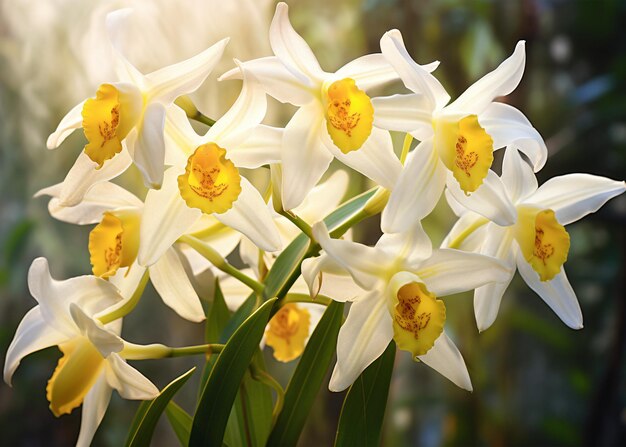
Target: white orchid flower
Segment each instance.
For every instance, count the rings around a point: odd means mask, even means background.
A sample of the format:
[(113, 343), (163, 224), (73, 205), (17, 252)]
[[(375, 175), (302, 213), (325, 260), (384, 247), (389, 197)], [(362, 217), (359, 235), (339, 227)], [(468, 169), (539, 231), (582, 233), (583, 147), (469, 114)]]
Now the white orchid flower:
[(446, 183), (459, 185), (466, 194), (471, 194), (496, 175), (490, 170), (493, 160), (493, 151), (514, 142), (530, 159), (536, 172), (542, 168), (547, 158), (547, 150), (543, 139), (519, 110), (511, 106), (493, 101), (498, 97), (507, 95), (515, 89), (521, 80), (525, 64), (525, 43), (519, 41), (513, 54), (494, 70), (473, 84), (455, 101), (446, 106), (450, 98), (438, 80), (410, 58), (398, 29), (386, 33), (381, 40), (382, 53), (398, 72), (403, 82), (415, 94), (376, 98), (372, 101), (375, 109), (374, 125), (387, 129), (407, 132), (422, 142), (409, 156), (382, 216), (382, 227), (385, 232), (401, 232), (431, 212), (439, 199)]
[[(134, 195), (118, 185), (109, 182), (105, 182), (93, 186), (88, 192), (81, 203), (73, 207), (61, 207), (59, 201), (62, 185), (58, 184), (40, 191), (36, 195), (50, 195), (49, 210), (52, 216), (65, 222), (82, 225), (97, 224), (89, 236), (89, 251), (93, 274), (104, 279), (129, 276), (129, 280), (137, 285), (147, 268), (152, 283), (166, 305), (187, 320), (198, 322), (205, 319), (205, 312), (187, 274), (183, 258), (186, 254), (179, 243), (173, 243), (155, 263), (147, 267), (140, 265), (136, 262), (140, 243), (140, 226), (144, 211), (144, 203)], [(242, 238), (240, 234), (217, 221), (213, 216), (204, 215), (187, 232), (225, 257), (232, 252)]]
[(436, 297), (458, 293), (508, 278), (508, 270), (500, 261), (486, 256), (449, 249), (432, 250), (431, 242), (419, 223), (405, 233), (384, 234), (374, 248), (343, 240), (331, 239), (324, 224), (319, 222), (313, 226), (313, 234), (325, 252), (318, 258), (306, 260), (302, 266), (303, 275), (313, 295), (323, 286), (327, 274), (339, 275), (341, 271), (348, 272), (352, 279), (362, 290), (358, 296), (345, 294), (340, 288), (327, 294), (336, 301), (353, 301), (347, 318), (340, 330), (337, 347), (337, 362), (329, 384), (330, 391), (340, 391), (346, 388), (381, 354), (393, 338), (400, 349), (409, 351), (415, 359), (423, 362), (463, 389), (472, 390), (470, 378), (461, 354), (444, 330), (445, 304)]
[(50, 275), (46, 258), (38, 258), (33, 261), (29, 271), (28, 282), (31, 294), (39, 303), (24, 316), (8, 349), (4, 369), (4, 381), (9, 383), (22, 358), (34, 352), (57, 345), (63, 354), (46, 388), (51, 411), (58, 417), (71, 411), (82, 404), (82, 420), (77, 446), (89, 445), (104, 415), (114, 388), (123, 398), (145, 400), (155, 398), (160, 392), (150, 381), (134, 368), (127, 364), (120, 354), (124, 347), (124, 342), (119, 336), (121, 329), (121, 320), (104, 325), (98, 321), (98, 316), (124, 298), (112, 283), (93, 276), (82, 276), (60, 281), (54, 280)]
[[(254, 73), (268, 93), (279, 101), (293, 104), (299, 108), (286, 127), (282, 145), (282, 203), (285, 209), (290, 210), (298, 206), (323, 175), (334, 157), (388, 189), (393, 187), (401, 171), (401, 164), (394, 153), (389, 133), (373, 127), (374, 109), (372, 101), (365, 91), (371, 88), (382, 85), (399, 77), (380, 53), (367, 55), (352, 61), (334, 73), (323, 72), (311, 49), (300, 35), (296, 33), (289, 21), (287, 4), (281, 2), (277, 5), (270, 29), (270, 43), (275, 56), (248, 61), (243, 65)], [(234, 70), (223, 75), (220, 79), (236, 77), (238, 72)], [(427, 71), (433, 71), (439, 63), (435, 63), (422, 67)]]
[(146, 266), (152, 265), (184, 234), (205, 214), (214, 216), (219, 222), (240, 232), (265, 251), (275, 251), (281, 249), (281, 240), (265, 202), (253, 185), (239, 173), (239, 168), (256, 168), (264, 164), (278, 163), (282, 130), (260, 124), (266, 113), (266, 94), (259, 87), (257, 81), (248, 74), (244, 74), (244, 82), (241, 93), (229, 111), (221, 118), (202, 137), (196, 134), (183, 111), (174, 106), (167, 123), (169, 137), (177, 149), (167, 155), (173, 165), (165, 171), (163, 187), (159, 190), (150, 190), (147, 194), (140, 231), (139, 264)]
[(224, 39), (192, 58), (145, 75), (141, 74), (121, 53), (119, 38), (125, 25), (125, 17), (133, 10), (123, 9), (108, 14), (106, 20), (107, 30), (114, 49), (115, 67), (119, 81), (100, 85), (95, 98), (88, 99), (75, 106), (62, 120), (55, 131), (48, 138), (47, 145), (50, 150), (56, 148), (75, 130), (82, 127), (88, 143), (67, 176), (61, 197), (62, 203), (67, 206), (75, 205), (90, 186), (98, 182), (112, 179), (127, 169), (131, 162), (135, 163), (141, 172), (146, 186), (159, 189), (163, 180), (165, 154), (164, 127), (167, 107), (178, 97), (193, 92), (201, 85), (220, 59), (229, 39)]
[(572, 174), (554, 177), (539, 187), (531, 166), (521, 159), (520, 155), (514, 147), (508, 147), (505, 153), (501, 179), (495, 175), (489, 184), (468, 197), (457, 187), (450, 187), (446, 194), (448, 200), (459, 219), (442, 245), (474, 251), (500, 259), (510, 268), (506, 281), (477, 288), (474, 297), (474, 308), (478, 329), (482, 331), (490, 327), (496, 319), (502, 297), (515, 273), (515, 265), (524, 280), (546, 303), (566, 325), (574, 329), (583, 328), (582, 314), (579, 303), (562, 266), (567, 260), (571, 240), (564, 226), (576, 221), (597, 210), (610, 199), (626, 191), (625, 182), (586, 174)]

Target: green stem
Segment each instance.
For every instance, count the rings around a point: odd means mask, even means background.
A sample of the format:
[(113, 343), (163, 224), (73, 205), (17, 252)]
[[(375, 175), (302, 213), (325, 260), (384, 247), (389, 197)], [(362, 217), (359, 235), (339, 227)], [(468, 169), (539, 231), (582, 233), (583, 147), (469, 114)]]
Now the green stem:
[(291, 303), (303, 303), (316, 304), (324, 306), (328, 306), (332, 301), (332, 299), (326, 296), (318, 295), (314, 298), (307, 294), (297, 293), (289, 293), (274, 307), (279, 307), (286, 304)]
[(309, 239), (313, 241), (314, 239), (312, 234), (312, 230), (310, 225), (301, 218), (295, 214), (288, 211), (283, 210), (279, 213), (288, 219), (302, 231)]
[(117, 306), (112, 309), (106, 314), (98, 318), (102, 324), (107, 324), (118, 319), (122, 318), (127, 315), (132, 311), (139, 301), (147, 284), (149, 277), (149, 270), (146, 269), (135, 291), (129, 300), (120, 302)]
[(282, 410), (284, 403), (285, 392), (282, 387), (274, 378), (264, 371), (251, 364), (250, 369), (251, 375), (253, 379), (266, 385), (273, 389), (276, 393), (277, 397), (275, 405), (272, 414), (272, 427), (274, 424), (278, 416)]
[(160, 344), (140, 345), (124, 342), (124, 348), (119, 354), (124, 358), (130, 360), (137, 360), (156, 359), (172, 357), (178, 357), (203, 354), (207, 356), (221, 352), (224, 347), (222, 344), (209, 344), (181, 347), (171, 347)]
[(183, 235), (178, 241), (185, 243), (191, 247), (213, 264), (215, 267), (237, 279), (244, 284), (251, 288), (256, 294), (262, 294), (264, 289), (264, 285), (252, 278), (246, 275), (230, 264), (216, 251), (195, 237), (188, 235)]
[(474, 223), (470, 225), (461, 232), (453, 241), (448, 244), (448, 248), (458, 248), (463, 242), (463, 241), (479, 228), (490, 221), (485, 218), (478, 218)]
[(204, 124), (210, 127), (214, 125), (216, 121), (206, 116), (200, 112), (194, 104), (187, 94), (176, 99), (175, 104), (184, 110), (188, 118)]
[(407, 155), (408, 155), (413, 138), (409, 133), (406, 133), (404, 141), (402, 151), (400, 159), (401, 163), (404, 164), (406, 160)]

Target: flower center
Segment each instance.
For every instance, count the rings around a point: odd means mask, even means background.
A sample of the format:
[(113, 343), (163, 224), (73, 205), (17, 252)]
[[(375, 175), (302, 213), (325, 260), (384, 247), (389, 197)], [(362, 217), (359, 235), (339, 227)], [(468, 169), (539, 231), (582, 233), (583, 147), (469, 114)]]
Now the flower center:
[(433, 346), (437, 338), (441, 335), (446, 316), (445, 306), (443, 302), (430, 293), (422, 283), (407, 283), (399, 289), (396, 297), (397, 301), (393, 309), (393, 320), (394, 338), (399, 348), (411, 352), (414, 357), (426, 354)]
[(86, 337), (78, 337), (58, 346), (63, 354), (46, 388), (47, 398), (50, 403), (50, 409), (57, 418), (63, 414), (69, 414), (75, 408), (81, 405), (86, 395), (95, 383), (104, 365), (104, 358), (91, 342)]
[(274, 350), (274, 356), (278, 361), (287, 362), (293, 360), (303, 353), (306, 339), (309, 333), (310, 315), (308, 311), (292, 303), (288, 303), (279, 310), (270, 321), (265, 334), (267, 345), (271, 346)]
[(570, 245), (570, 237), (564, 227), (557, 221), (554, 211), (548, 209), (539, 211), (535, 208), (529, 207), (518, 207), (518, 222), (516, 226), (516, 238), (525, 259), (539, 275), (541, 281), (548, 281), (554, 278), (561, 270), (562, 265), (566, 262)]
[(347, 78), (331, 84), (327, 90), (327, 130), (333, 142), (344, 154), (359, 149), (368, 138), (372, 130), (374, 111), (369, 96), (357, 87), (353, 79)]
[(438, 120), (434, 123), (435, 131), (435, 143), (443, 162), (452, 173), (463, 191), (467, 194), (475, 191), (483, 182), (493, 162), (493, 141), (491, 137), (480, 125), (476, 115), (469, 115), (457, 121), (450, 121), (443, 119)]
[(122, 267), (130, 267), (137, 257), (139, 245), (139, 232), (140, 218), (137, 213), (128, 211), (120, 213), (116, 216), (109, 212), (105, 213), (101, 222), (89, 234), (89, 251), (93, 274), (100, 277), (105, 278), (115, 275), (118, 269)]
[(198, 147), (188, 160), (185, 173), (178, 177), (178, 184), (181, 195), (189, 207), (198, 208), (207, 214), (218, 213), (223, 213), (229, 210), (241, 192), (241, 178), (237, 167), (229, 160), (225, 158), (226, 150), (214, 143), (209, 143)]

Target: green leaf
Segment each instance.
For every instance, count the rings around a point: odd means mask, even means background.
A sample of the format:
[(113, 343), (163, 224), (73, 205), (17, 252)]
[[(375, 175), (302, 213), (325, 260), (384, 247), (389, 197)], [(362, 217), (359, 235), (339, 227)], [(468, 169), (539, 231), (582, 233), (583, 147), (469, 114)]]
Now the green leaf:
[(344, 303), (331, 302), (310, 338), (286, 390), (284, 405), (267, 442), (267, 446), (275, 446), (296, 445), (301, 432), (319, 389), (323, 381), (330, 362), (335, 352), (338, 333), (342, 322)]
[(170, 401), (167, 405), (165, 412), (168, 419), (182, 447), (183, 446), (187, 446), (188, 444), (192, 423), (192, 417), (184, 410), (174, 402)]
[(234, 313), (229, 321), (228, 321), (223, 330), (220, 337), (220, 343), (226, 343), (237, 329), (253, 312), (257, 304), (257, 298), (256, 294), (252, 293), (239, 307)]
[(395, 358), (396, 347), (394, 342), (392, 341), (381, 356), (366, 369), (357, 379), (350, 388), (345, 398), (340, 417), (334, 446), (353, 446), (374, 447), (380, 445), (380, 440), (391, 377)]
[(212, 304), (205, 323), (206, 330), (205, 333), (205, 339), (206, 343), (216, 343), (220, 342), (221, 335), (231, 317), (231, 313), (226, 304), (218, 279), (215, 280), (215, 290)]
[(216, 361), (202, 393), (193, 422), (189, 445), (194, 446), (221, 446), (229, 416), (240, 385), (254, 354), (257, 350), (269, 318), (275, 299), (271, 299), (266, 302), (237, 329), (223, 349)]
[(167, 385), (156, 398), (150, 401), (142, 402), (136, 414), (131, 426), (125, 445), (129, 447), (149, 446), (155, 428), (159, 418), (172, 398), (186, 382), (196, 369), (194, 367)]

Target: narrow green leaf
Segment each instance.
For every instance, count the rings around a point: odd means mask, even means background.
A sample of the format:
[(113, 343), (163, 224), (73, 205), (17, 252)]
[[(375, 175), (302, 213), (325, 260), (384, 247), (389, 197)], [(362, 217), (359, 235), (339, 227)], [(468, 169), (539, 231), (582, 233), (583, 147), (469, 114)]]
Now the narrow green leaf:
[(224, 327), (220, 336), (220, 343), (226, 343), (237, 329), (253, 312), (257, 303), (257, 297), (253, 292), (239, 307), (233, 314)]
[(301, 432), (335, 351), (338, 333), (342, 322), (344, 303), (332, 302), (328, 307), (309, 340), (306, 347), (286, 390), (284, 405), (267, 442), (267, 446), (277, 446), (296, 445)]
[(395, 357), (396, 347), (394, 342), (392, 341), (382, 355), (365, 370), (357, 379), (350, 388), (345, 398), (339, 421), (335, 443), (336, 447), (353, 446), (374, 447), (379, 446), (389, 388)]
[(165, 412), (168, 419), (182, 447), (187, 447), (192, 424), (192, 417), (183, 409), (171, 400), (167, 405)]
[(266, 302), (237, 329), (223, 349), (217, 359), (202, 393), (193, 422), (189, 445), (194, 446), (221, 446), (229, 415), (244, 375), (260, 342), (276, 299), (271, 299)]
[(206, 343), (216, 343), (220, 342), (220, 338), (223, 331), (231, 317), (231, 313), (226, 304), (218, 279), (216, 279), (215, 284), (214, 295), (212, 304), (206, 320), (205, 327), (206, 327), (205, 336)]
[(155, 428), (159, 418), (172, 398), (186, 382), (196, 369), (194, 367), (167, 385), (156, 398), (150, 401), (143, 402), (140, 406), (132, 423), (125, 445), (129, 447), (149, 446)]

